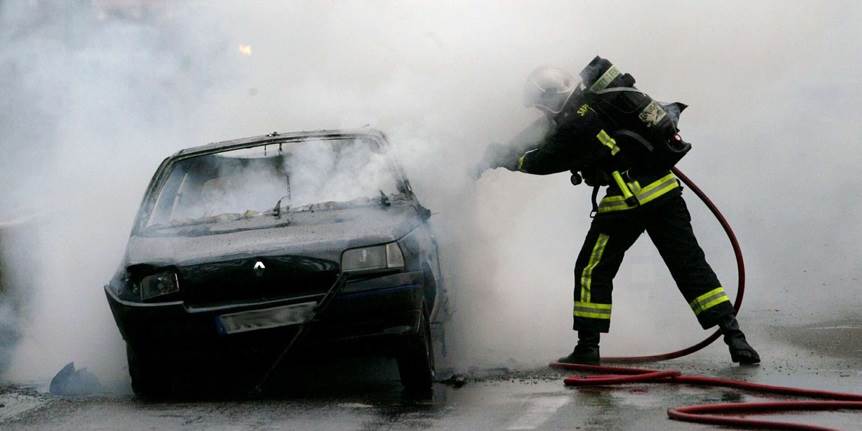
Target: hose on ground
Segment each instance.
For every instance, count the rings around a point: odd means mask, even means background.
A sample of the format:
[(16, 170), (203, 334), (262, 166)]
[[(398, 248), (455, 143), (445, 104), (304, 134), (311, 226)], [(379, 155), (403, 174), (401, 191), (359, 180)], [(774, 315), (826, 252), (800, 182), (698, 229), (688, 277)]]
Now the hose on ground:
[(761, 384), (737, 380), (685, 374), (675, 370), (659, 370), (575, 364), (551, 363), (552, 368), (598, 373), (598, 375), (580, 376), (569, 376), (564, 379), (565, 386), (606, 386), (630, 383), (664, 383), (733, 388), (758, 393), (817, 398), (817, 400), (787, 400), (750, 403), (742, 402), (693, 405), (671, 408), (667, 412), (669, 418), (674, 420), (706, 424), (748, 428), (794, 430), (833, 430), (828, 428), (807, 424), (754, 419), (747, 417), (723, 416), (727, 414), (744, 414), (773, 413), (795, 411), (854, 409), (862, 411), (862, 394), (846, 393)]

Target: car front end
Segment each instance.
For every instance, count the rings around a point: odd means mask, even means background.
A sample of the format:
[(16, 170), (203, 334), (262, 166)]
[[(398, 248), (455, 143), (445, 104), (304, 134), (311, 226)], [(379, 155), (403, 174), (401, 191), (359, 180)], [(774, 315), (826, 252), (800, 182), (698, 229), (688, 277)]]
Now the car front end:
[[(228, 348), (246, 338), (259, 338), (261, 332), (283, 341), (285, 331), (312, 319), (317, 304), (334, 284), (344, 281), (338, 294), (325, 314), (319, 316), (321, 323), (316, 330), (315, 342), (344, 342), (365, 338), (387, 338), (417, 331), (423, 307), (431, 309), (436, 290), (425, 284), (429, 276), (418, 262), (407, 264), (398, 241), (385, 244), (343, 250), (341, 263), (323, 258), (292, 255), (266, 255), (217, 260), (192, 264), (150, 265), (132, 265), (117, 275), (105, 289), (109, 304), (124, 339), (135, 346), (173, 350), (208, 350), (219, 347)], [(382, 265), (376, 265), (374, 259), (383, 259)]]
[[(305, 167), (327, 156), (314, 147), (314, 160), (302, 155), (312, 138), (304, 136), (293, 141), (244, 143), (180, 154), (166, 160), (154, 176), (128, 244), (124, 262), (104, 289), (114, 317), (128, 348), (130, 371), (136, 392), (152, 392), (142, 389), (172, 362), (206, 361), (224, 357), (267, 358), (284, 347), (301, 325), (312, 325), (304, 349), (350, 346), (352, 351), (405, 357), (405, 352), (429, 341), (431, 325), (440, 323), (444, 301), (436, 245), (427, 223), (428, 211), (419, 204), (396, 165), (384, 165), (393, 189), (385, 191), (378, 180), (371, 189), (334, 200), (300, 201), (304, 188), (315, 187), (316, 193), (330, 185), (311, 181)], [(350, 146), (359, 139), (374, 142), (381, 137), (313, 136), (339, 152), (330, 164), (338, 169), (339, 158), (357, 158)], [(333, 287), (339, 290), (325, 309), (318, 305)], [(412, 363), (427, 352), (412, 353), (403, 361)], [(220, 212), (231, 205), (245, 212)], [(349, 162), (367, 170), (368, 163), (360, 164)]]

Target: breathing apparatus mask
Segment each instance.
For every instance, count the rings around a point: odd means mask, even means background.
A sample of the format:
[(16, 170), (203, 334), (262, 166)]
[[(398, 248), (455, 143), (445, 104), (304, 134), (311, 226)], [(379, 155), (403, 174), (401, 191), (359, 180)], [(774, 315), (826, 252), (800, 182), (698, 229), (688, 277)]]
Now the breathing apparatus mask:
[(560, 113), (568, 103), (569, 99), (578, 87), (578, 83), (573, 75), (564, 70), (549, 66), (542, 66), (531, 72), (526, 81), (524, 91), (524, 104), (528, 107), (534, 107), (549, 115), (555, 115)]

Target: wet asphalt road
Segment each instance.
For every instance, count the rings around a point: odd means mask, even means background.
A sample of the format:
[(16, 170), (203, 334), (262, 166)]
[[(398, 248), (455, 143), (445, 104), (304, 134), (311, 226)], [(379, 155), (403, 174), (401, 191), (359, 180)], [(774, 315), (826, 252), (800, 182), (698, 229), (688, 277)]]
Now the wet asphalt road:
[[(437, 383), (430, 398), (403, 395), (392, 363), (358, 381), (347, 373), (332, 372), (339, 364), (327, 364), (306, 368), (290, 392), (261, 399), (184, 400), (165, 402), (145, 402), (128, 395), (73, 398), (53, 397), (26, 387), (0, 387), (0, 430), (68, 429), (101, 430), (130, 429), (245, 430), (296, 429), (327, 430), (469, 430), (478, 429), (511, 430), (552, 429), (596, 430), (649, 430), (720, 429), (715, 427), (688, 424), (667, 420), (666, 409), (676, 405), (769, 399), (728, 389), (639, 384), (615, 388), (568, 389), (562, 383), (563, 374), (545, 368), (529, 371), (481, 370), (470, 377), (462, 388)], [(765, 360), (759, 367), (737, 367), (729, 364), (723, 345), (715, 345), (691, 357), (649, 367), (748, 380), (763, 383), (845, 391), (862, 392), (862, 321), (843, 320), (794, 327), (765, 325), (749, 336), (756, 339)], [(781, 420), (795, 420), (843, 429), (862, 429), (862, 411), (781, 414)]]

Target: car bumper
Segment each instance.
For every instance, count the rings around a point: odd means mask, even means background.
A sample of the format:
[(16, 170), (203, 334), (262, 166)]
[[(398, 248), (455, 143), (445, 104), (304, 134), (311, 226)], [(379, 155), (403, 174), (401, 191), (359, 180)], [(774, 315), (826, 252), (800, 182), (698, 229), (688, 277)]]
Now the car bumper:
[[(207, 350), (211, 348), (233, 348), (239, 345), (261, 349), (283, 347), (284, 343), (296, 330), (298, 325), (286, 326), (225, 335), (220, 329), (219, 315), (263, 309), (320, 300), (323, 295), (314, 295), (252, 303), (244, 303), (201, 308), (189, 307), (181, 301), (157, 304), (144, 304), (121, 300), (107, 287), (106, 295), (119, 330), (126, 341), (137, 348), (156, 348), (168, 350)], [(423, 300), (423, 274), (419, 272), (406, 272), (381, 276), (347, 283), (320, 317), (320, 321), (314, 324), (308, 340), (313, 344), (325, 344), (366, 340), (370, 343), (391, 340), (418, 330)]]

